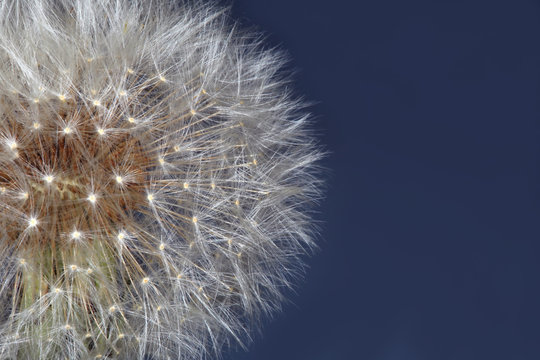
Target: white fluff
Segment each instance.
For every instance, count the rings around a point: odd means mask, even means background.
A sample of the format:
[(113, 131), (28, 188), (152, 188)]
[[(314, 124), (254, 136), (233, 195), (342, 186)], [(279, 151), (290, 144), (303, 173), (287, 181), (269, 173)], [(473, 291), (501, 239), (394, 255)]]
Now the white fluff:
[(197, 2), (118, 0), (17, 0), (0, 2), (0, 277), (0, 359), (199, 359), (218, 354), (223, 345), (246, 342), (260, 318), (279, 308), (283, 292), (303, 267), (300, 256), (314, 246), (310, 208), (320, 195), (321, 182), (315, 165), (321, 155), (308, 128), (302, 102), (291, 96), (283, 70), (283, 54), (262, 48), (259, 35), (240, 31), (227, 21), (227, 11)]

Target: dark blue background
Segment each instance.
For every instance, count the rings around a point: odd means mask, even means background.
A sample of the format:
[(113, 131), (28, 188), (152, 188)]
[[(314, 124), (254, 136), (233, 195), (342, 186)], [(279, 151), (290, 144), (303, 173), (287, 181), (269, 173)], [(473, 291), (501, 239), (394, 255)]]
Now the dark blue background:
[(288, 49), (297, 70), (297, 92), (318, 103), (310, 109), (316, 116), (320, 139), (331, 153), (323, 164), (330, 169), (327, 197), (321, 207), (324, 222), (320, 252), (309, 260), (311, 269), (282, 314), (266, 325), (247, 353), (231, 351), (227, 360), (339, 360), (540, 359), (540, 170), (540, 2), (519, 0), (505, 1), (333, 0), (233, 0), (233, 16), (270, 34), (269, 43)]

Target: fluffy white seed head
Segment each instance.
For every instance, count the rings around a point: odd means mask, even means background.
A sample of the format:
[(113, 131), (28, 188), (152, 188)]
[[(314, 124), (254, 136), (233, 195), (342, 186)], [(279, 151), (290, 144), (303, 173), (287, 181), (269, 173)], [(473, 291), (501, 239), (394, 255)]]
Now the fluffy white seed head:
[(264, 49), (257, 34), (244, 33), (228, 22), (225, 11), (197, 2), (122, 0), (21, 0), (0, 2), (0, 250), (2, 255), (0, 297), (0, 359), (202, 359), (230, 343), (244, 344), (260, 318), (279, 308), (284, 291), (303, 267), (300, 256), (314, 246), (310, 207), (320, 194), (320, 183), (315, 163), (321, 156), (307, 126), (301, 103), (290, 95), (283, 69), (283, 54)]

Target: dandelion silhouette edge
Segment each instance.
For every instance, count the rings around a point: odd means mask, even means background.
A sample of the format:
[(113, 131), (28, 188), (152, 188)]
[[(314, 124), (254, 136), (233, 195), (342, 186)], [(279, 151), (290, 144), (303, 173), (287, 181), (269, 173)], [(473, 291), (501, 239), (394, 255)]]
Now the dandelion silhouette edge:
[(146, 359), (200, 359), (231, 343), (244, 343), (260, 319), (280, 308), (284, 289), (290, 287), (303, 265), (301, 256), (315, 244), (311, 207), (321, 194), (321, 182), (316, 165), (321, 153), (310, 131), (303, 103), (292, 96), (281, 53), (263, 48), (259, 35), (240, 30), (229, 20), (227, 11), (203, 2), (72, 0), (24, 0), (0, 3), (0, 277), (0, 357), (18, 359)]

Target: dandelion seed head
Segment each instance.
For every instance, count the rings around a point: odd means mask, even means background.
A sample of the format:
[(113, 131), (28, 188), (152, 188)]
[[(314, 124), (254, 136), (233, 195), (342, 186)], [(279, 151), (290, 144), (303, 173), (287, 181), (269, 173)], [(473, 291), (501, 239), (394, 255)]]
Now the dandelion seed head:
[(247, 343), (258, 318), (279, 309), (284, 290), (303, 269), (301, 256), (315, 248), (311, 209), (322, 192), (316, 163), (322, 155), (311, 134), (302, 102), (291, 94), (282, 54), (266, 48), (258, 35), (246, 33), (230, 22), (226, 12), (212, 4), (190, 1), (19, 0), (0, 7), (0, 170), (0, 241), (4, 284), (0, 288), (0, 358), (28, 360), (75, 359), (164, 359), (201, 360), (229, 343)]

